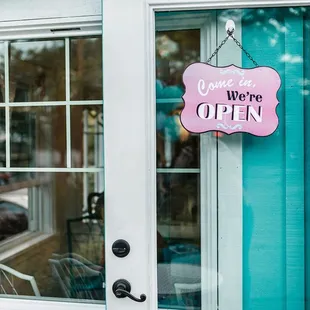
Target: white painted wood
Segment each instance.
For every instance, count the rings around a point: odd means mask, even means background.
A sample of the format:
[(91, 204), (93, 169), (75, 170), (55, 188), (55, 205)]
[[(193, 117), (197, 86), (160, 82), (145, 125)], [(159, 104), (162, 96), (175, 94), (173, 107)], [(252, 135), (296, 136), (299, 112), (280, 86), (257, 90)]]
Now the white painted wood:
[[(201, 227), (201, 305), (202, 309), (217, 310), (218, 302), (218, 279), (217, 274), (218, 268), (217, 264), (218, 258), (217, 229), (218, 229), (217, 208), (217, 142), (212, 133), (200, 134), (200, 161), (201, 169), (200, 173), (201, 211), (200, 223)], [(215, 14), (209, 14), (202, 23), (201, 30), (201, 61), (206, 61), (216, 48), (216, 19)], [(215, 65), (215, 58), (212, 63)]]
[[(104, 24), (103, 56), (104, 70), (104, 113), (105, 135), (104, 139), (105, 165), (105, 180), (106, 260), (107, 264), (106, 277), (107, 292), (106, 296), (108, 308), (112, 310), (136, 310), (157, 309), (157, 298), (156, 285), (157, 281), (156, 262), (157, 253), (156, 242), (156, 187), (155, 100), (155, 67), (154, 16), (150, 11), (146, 12), (144, 0), (106, 0), (104, 4), (103, 16)], [(138, 296), (143, 293), (148, 297), (144, 303), (137, 303), (127, 298), (118, 300), (113, 294), (111, 288), (114, 282), (123, 277), (131, 283), (133, 295)], [(123, 259), (116, 258), (111, 250), (112, 243), (119, 238), (127, 239), (131, 247), (130, 255)]]
[[(242, 213), (243, 203), (242, 190), (242, 134), (229, 135), (225, 135), (218, 139), (218, 254), (219, 273), (223, 277), (223, 281), (219, 289), (219, 310), (242, 310)], [(224, 66), (232, 64), (241, 65), (242, 50), (232, 40), (228, 40), (226, 44), (221, 48), (218, 54), (217, 65)], [(217, 33), (218, 39), (217, 46), (226, 36), (226, 21), (218, 17), (217, 26)], [(241, 42), (241, 18), (235, 21), (236, 28), (234, 34), (237, 39)]]
[(0, 107), (7, 107), (5, 106), (12, 107), (28, 107), (47, 106), (66, 106), (67, 104), (72, 105), (97, 105), (101, 105), (103, 101), (99, 100), (88, 100), (82, 101), (70, 101), (69, 102), (65, 101), (54, 101), (34, 102), (18, 102), (4, 103), (0, 103)]
[(155, 10), (159, 11), (193, 9), (197, 10), (204, 9), (214, 9), (237, 8), (267, 7), (298, 6), (309, 6), (310, 4), (308, 0), (299, 1), (291, 0), (293, 1), (287, 0), (236, 0), (198, 0), (144, 0), (147, 2), (148, 6)]
[(5, 68), (4, 66), (5, 72), (5, 78), (4, 76), (5, 82), (5, 96), (4, 100), (5, 112), (5, 126), (6, 144), (6, 167), (9, 168), (10, 166), (10, 158), (7, 154), (10, 154), (10, 113), (9, 108), (10, 107), (6, 106), (9, 101), (9, 86), (8, 88), (9, 82), (9, 46), (8, 41), (4, 42), (4, 62)]
[(206, 21), (211, 18), (210, 17), (211, 13), (209, 12), (204, 12), (198, 15), (196, 14), (195, 18), (193, 18), (193, 14), (189, 10), (188, 14), (183, 14), (181, 19), (179, 16), (169, 16), (169, 18), (166, 16), (163, 17), (159, 16), (156, 17), (156, 24), (155, 26), (157, 31), (174, 30), (195, 29), (199, 29), (203, 27), (206, 23)]
[(71, 87), (70, 78), (70, 42), (69, 38), (65, 38), (65, 98), (67, 102), (66, 107), (66, 166), (67, 168), (71, 168), (72, 155), (71, 152), (71, 108), (69, 104), (68, 103), (70, 99), (70, 85)]
[[(88, 167), (88, 134), (86, 133), (88, 130), (88, 110), (84, 110), (83, 113), (83, 167), (86, 168)], [(88, 175), (87, 173), (83, 173), (83, 200), (84, 198), (83, 205), (83, 212), (86, 212), (88, 208), (87, 205), (87, 198), (89, 191), (89, 180)]]
[(1, 167), (1, 172), (69, 172), (77, 172), (75, 173), (84, 172), (101, 172), (104, 170), (101, 168), (96, 168), (92, 167), (84, 168), (68, 168), (44, 167), (40, 168), (32, 167), (12, 167), (8, 168), (4, 167)]
[(23, 3), (19, 0), (2, 0), (1, 3), (0, 19), (2, 22), (11, 21), (17, 21), (34, 19), (57, 18), (67, 18), (68, 16), (81, 17), (97, 16), (101, 16), (102, 11), (101, 7), (101, 0), (54, 0), (51, 2), (36, 0), (26, 0), (28, 1)]
[[(44, 39), (56, 39), (66, 37), (83, 37), (92, 35), (93, 36), (98, 36), (102, 34), (101, 28), (101, 24), (97, 25), (99, 26), (79, 30), (54, 32), (51, 31), (52, 27), (51, 25), (48, 29), (36, 29), (30, 30), (26, 32), (22, 31), (14, 31), (14, 33), (2, 31), (0, 30), (0, 41), (5, 40), (21, 40)], [(70, 25), (65, 25), (68, 26)]]
[(33, 0), (27, 1), (23, 7), (19, 0), (5, 0), (1, 2), (0, 21), (0, 40), (34, 39), (45, 38), (55, 38), (71, 36), (101, 35), (102, 33), (102, 19), (101, 0), (64, 0), (55, 0), (52, 5), (47, 5), (45, 1)]
[(40, 310), (85, 310), (85, 307), (90, 310), (105, 310), (106, 306), (102, 304), (95, 303), (91, 304), (87, 304), (87, 300), (81, 303), (71, 302), (59, 299), (49, 300), (22, 299), (21, 297), (14, 297), (17, 299), (3, 298), (0, 299), (0, 305), (1, 309), (10, 310), (19, 310), (23, 309)]

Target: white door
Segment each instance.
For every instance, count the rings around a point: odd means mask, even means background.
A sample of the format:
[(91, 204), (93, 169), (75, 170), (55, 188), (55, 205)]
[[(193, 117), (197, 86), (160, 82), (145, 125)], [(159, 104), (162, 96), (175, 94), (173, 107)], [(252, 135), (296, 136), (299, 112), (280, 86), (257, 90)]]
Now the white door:
[[(294, 82), (307, 77), (307, 35), (309, 27), (307, 1), (295, 1), (305, 7), (279, 8), (296, 2), (278, 1), (252, 1), (110, 0), (103, 1), (104, 41), (104, 56), (106, 199), (107, 306), (111, 309), (195, 309), (210, 310), (271, 309), (305, 309), (304, 285), (309, 280), (305, 273), (304, 248), (304, 214), (303, 169), (303, 106), (306, 80), (299, 84)], [(215, 133), (193, 136), (184, 131), (178, 118), (182, 105), (182, 73), (187, 64), (200, 60), (206, 61), (226, 37), (226, 22), (231, 19), (235, 22), (234, 36), (242, 44), (238, 46), (231, 39), (216, 52), (210, 63), (220, 66), (232, 64), (253, 68), (252, 55), (263, 65), (276, 67), (284, 81), (279, 97), (282, 103), (279, 109), (281, 127), (269, 138), (253, 138), (243, 134), (228, 136)], [(139, 300), (144, 293), (146, 300), (139, 302), (112, 292), (113, 283), (123, 278), (131, 283), (131, 294)], [(110, 248), (116, 239), (127, 239), (131, 248), (129, 255), (121, 259), (114, 256)], [(243, 47), (251, 53), (243, 53)]]
[[(184, 90), (182, 86), (182, 72), (191, 62), (207, 60), (226, 35), (226, 20), (218, 17), (214, 10), (198, 10), (198, 6), (185, 1), (181, 4), (170, 2), (137, 1), (105, 1), (103, 14), (104, 32), (104, 59), (105, 171), (107, 268), (107, 305), (112, 309), (157, 309), (218, 309), (242, 309), (242, 170), (240, 165), (242, 158), (241, 134), (229, 137), (215, 133), (199, 135), (192, 135), (182, 128), (179, 118)], [(221, 58), (215, 55), (211, 64), (226, 65), (232, 63), (241, 65), (241, 52), (231, 40), (220, 51)], [(139, 299), (141, 294), (145, 294), (146, 300), (140, 303), (129, 298), (116, 298), (112, 291), (113, 284), (120, 278), (131, 282), (131, 294)], [(110, 249), (116, 239), (127, 239), (132, 250), (126, 258), (116, 258)], [(240, 36), (242, 29), (235, 13), (236, 35)]]

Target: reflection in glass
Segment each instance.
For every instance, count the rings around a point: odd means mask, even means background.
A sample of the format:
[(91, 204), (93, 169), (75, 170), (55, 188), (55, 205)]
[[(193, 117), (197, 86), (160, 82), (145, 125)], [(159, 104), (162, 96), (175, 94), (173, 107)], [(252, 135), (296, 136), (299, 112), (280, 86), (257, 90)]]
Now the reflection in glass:
[(10, 102), (48, 101), (54, 101), (65, 100), (65, 65), (64, 40), (53, 40), (49, 41), (40, 41), (18, 42), (11, 43), (9, 52), (10, 54)]
[[(0, 240), (1, 241), (7, 239), (15, 235), (19, 234), (28, 230), (29, 221), (28, 202), (28, 189), (26, 188), (8, 192), (2, 192), (0, 184)], [(11, 174), (5, 181), (6, 186), (12, 179)]]
[(0, 102), (4, 102), (5, 84), (4, 64), (4, 44), (2, 43), (0, 43)]
[[(274, 134), (263, 139), (246, 134), (242, 135), (242, 146), (238, 146), (233, 136), (222, 136), (218, 141), (218, 150), (225, 153), (219, 155), (222, 161), (230, 156), (235, 167), (222, 170), (218, 186), (220, 201), (218, 217), (220, 215), (217, 235), (218, 243), (215, 255), (220, 259), (218, 268), (223, 272), (223, 282), (219, 281), (221, 274), (217, 276), (217, 289), (214, 293), (220, 310), (228, 307), (247, 310), (284, 309), (291, 306), (295, 309), (309, 309), (310, 288), (309, 247), (310, 234), (309, 223), (310, 205), (309, 201), (310, 191), (309, 173), (310, 169), (309, 124), (310, 111), (309, 70), (310, 15), (308, 7), (290, 7), (286, 8), (261, 8), (220, 10), (216, 11), (215, 28), (223, 34), (212, 43), (217, 47), (225, 37), (224, 29), (227, 19), (238, 20), (241, 26), (238, 39), (249, 54), (262, 66), (270, 66), (278, 71), (281, 76), (282, 84), (277, 96), (280, 102), (277, 111), (279, 118), (279, 126)], [(200, 288), (187, 281), (171, 282), (172, 267), (165, 263), (170, 271), (169, 275), (158, 277), (160, 308), (191, 309), (196, 298), (187, 296), (175, 299), (179, 307), (173, 306), (161, 294), (160, 287), (167, 283), (171, 288), (173, 283), (178, 298), (187, 287), (192, 292)], [(235, 60), (230, 58), (230, 52), (237, 56), (240, 67), (253, 68), (253, 63), (235, 44), (223, 46), (216, 55), (218, 64), (228, 65)], [(161, 67), (157, 74), (157, 99), (169, 83), (174, 86), (178, 84), (176, 76), (170, 83), (171, 66), (168, 58), (165, 68)], [(162, 46), (159, 60), (166, 55), (178, 54), (178, 42), (170, 36)], [(241, 193), (240, 208), (232, 208), (231, 202), (235, 194), (231, 187), (234, 183), (243, 191), (236, 194), (238, 198)], [(165, 185), (162, 174), (158, 174), (158, 208), (160, 208)], [(170, 18), (182, 20), (189, 12), (165, 12), (157, 14)], [(243, 247), (237, 241), (235, 246), (228, 231), (239, 234), (241, 228), (243, 234), (239, 237)], [(209, 286), (207, 282), (213, 278), (203, 271), (202, 276), (206, 277), (206, 284), (202, 289), (203, 295), (208, 294)], [(192, 12), (194, 18), (207, 12)], [(210, 244), (201, 244), (203, 254)], [(212, 184), (201, 184), (202, 189), (208, 187)], [(181, 206), (185, 198), (181, 199), (183, 192), (180, 192)], [(157, 214), (160, 228), (161, 214)], [(159, 259), (163, 262), (166, 256), (161, 255)], [(184, 18), (184, 28), (188, 20)], [(159, 246), (159, 253), (164, 252)], [(235, 262), (240, 265), (235, 269)], [(176, 99), (173, 103), (180, 104)]]
[(184, 91), (184, 87), (182, 81), (182, 73), (187, 65), (200, 59), (200, 30), (183, 30), (177, 31), (157, 32), (156, 37), (156, 97), (157, 103), (156, 107), (157, 117), (156, 123), (157, 135), (157, 167), (162, 168), (195, 168), (199, 167), (199, 136), (188, 133), (181, 125), (179, 116), (183, 106), (182, 98)]
[[(16, 271), (33, 277), (41, 298), (71, 299), (90, 302), (103, 303), (105, 299), (105, 274), (104, 270), (105, 260), (103, 249), (104, 227), (102, 196), (96, 192), (94, 186), (89, 185), (87, 193), (83, 192), (84, 175), (80, 173), (35, 173), (32, 178), (22, 182), (10, 180), (9, 184), (0, 186), (0, 240), (7, 242), (11, 236), (20, 237), (22, 232), (35, 233), (54, 233), (40, 242), (40, 247), (36, 244), (24, 249), (22, 255), (12, 256), (5, 261), (0, 263), (12, 269), (15, 275), (5, 271), (6, 278), (0, 266), (0, 295), (16, 295), (34, 297), (40, 297), (29, 283), (16, 275)], [(90, 197), (95, 191), (96, 195), (85, 204), (83, 196)], [(91, 219), (85, 210), (95, 210)], [(5, 247), (5, 242), (0, 245)]]
[[(157, 141), (157, 167), (162, 169), (157, 175), (157, 223), (158, 271), (158, 300), (160, 308), (195, 307), (201, 307), (201, 297), (200, 229), (200, 209), (199, 194), (200, 190), (199, 173), (177, 173), (178, 168), (199, 168), (200, 164), (199, 143), (199, 137), (186, 131), (180, 122), (180, 113), (183, 107), (182, 96), (184, 92), (184, 87), (182, 83), (182, 73), (188, 64), (199, 60), (200, 54), (200, 30), (156, 32), (156, 107), (157, 117), (156, 121)], [(172, 173), (162, 173), (167, 168), (177, 169)]]
[(177, 87), (182, 88), (182, 74), (185, 68), (191, 63), (199, 61), (200, 57), (200, 29), (196, 29), (192, 30), (166, 31), (156, 32), (156, 60), (157, 78), (163, 86), (177, 86), (171, 89), (175, 91), (175, 94), (181, 94), (177, 91)]
[(70, 63), (71, 85), (71, 100), (98, 100), (102, 99), (102, 41), (100, 37), (95, 38), (86, 38), (72, 39), (70, 40), (71, 46), (71, 59)]
[(158, 291), (159, 305), (165, 306), (169, 308), (178, 306), (182, 306), (200, 307), (201, 301), (200, 285), (201, 281), (200, 218), (200, 174), (188, 173), (181, 174), (177, 173), (157, 173), (157, 215), (158, 277)]
[(71, 137), (72, 159), (72, 167), (103, 167), (103, 105), (78, 105), (76, 106), (71, 106)]
[(11, 118), (10, 125), (10, 145), (11, 167), (64, 167), (66, 164), (66, 129), (65, 106), (43, 106), (41, 107), (30, 107), (10, 108), (10, 114)]

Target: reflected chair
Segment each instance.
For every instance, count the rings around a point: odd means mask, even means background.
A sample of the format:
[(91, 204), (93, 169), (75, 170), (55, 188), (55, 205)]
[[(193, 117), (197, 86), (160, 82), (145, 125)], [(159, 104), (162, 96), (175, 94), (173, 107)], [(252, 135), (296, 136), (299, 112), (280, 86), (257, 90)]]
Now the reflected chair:
[(104, 287), (105, 289), (104, 276), (100, 271), (92, 269), (76, 259), (66, 257), (68, 258), (56, 259), (48, 259), (51, 266), (53, 275), (58, 282), (66, 298), (77, 298), (99, 300), (104, 300)]
[(201, 301), (201, 283), (175, 283), (174, 285), (178, 303), (179, 306), (185, 307), (185, 309), (200, 309)]
[(41, 296), (36, 282), (34, 277), (19, 272), (5, 265), (1, 264), (0, 265), (0, 292), (7, 295), (11, 294), (15, 295), (19, 295), (16, 288), (14, 284), (14, 277), (18, 278), (19, 279), (24, 280), (29, 282), (32, 288), (34, 295), (38, 297)]
[(52, 255), (52, 259), (60, 260), (64, 258), (72, 258), (80, 262), (90, 268), (97, 271), (103, 272), (104, 270), (105, 269), (101, 266), (95, 264), (90, 261), (82, 256), (78, 254), (74, 253), (69, 253), (59, 254), (53, 253)]

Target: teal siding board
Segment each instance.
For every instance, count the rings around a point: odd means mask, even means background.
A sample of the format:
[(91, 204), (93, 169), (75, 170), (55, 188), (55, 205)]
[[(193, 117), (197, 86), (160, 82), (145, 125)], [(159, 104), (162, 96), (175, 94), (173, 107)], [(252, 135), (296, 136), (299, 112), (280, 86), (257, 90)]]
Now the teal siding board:
[[(280, 104), (277, 109), (280, 122), (278, 129), (272, 136), (265, 138), (260, 138), (247, 135), (243, 136), (243, 186), (244, 190), (243, 249), (244, 268), (243, 273), (243, 298), (244, 310), (273, 309), (303, 309), (304, 297), (304, 200), (303, 169), (304, 165), (303, 150), (303, 102), (302, 83), (295, 83), (303, 78), (303, 63), (287, 61), (285, 55), (294, 55), (303, 58), (303, 43), (301, 39), (303, 34), (303, 17), (290, 14), (289, 10), (281, 9), (279, 14), (275, 16), (273, 10), (265, 10), (263, 17), (254, 19), (245, 18), (242, 25), (242, 44), (261, 66), (270, 66), (274, 68), (281, 74), (282, 86), (278, 94)], [(249, 67), (253, 64), (243, 55), (243, 67)], [(278, 28), (270, 22), (272, 18), (276, 20)], [(287, 27), (287, 31), (281, 31), (282, 27)], [(256, 26), (259, 21), (260, 27)]]
[(308, 13), (305, 20), (304, 25), (304, 73), (305, 77), (304, 90), (304, 137), (305, 144), (304, 148), (305, 160), (304, 170), (305, 188), (305, 266), (306, 288), (305, 292), (306, 304), (306, 310), (310, 309), (309, 303), (310, 297), (310, 287), (309, 283), (310, 275), (310, 270), (309, 266), (310, 258), (310, 228), (310, 185), (310, 126), (309, 122), (310, 118), (310, 56), (310, 14)]

